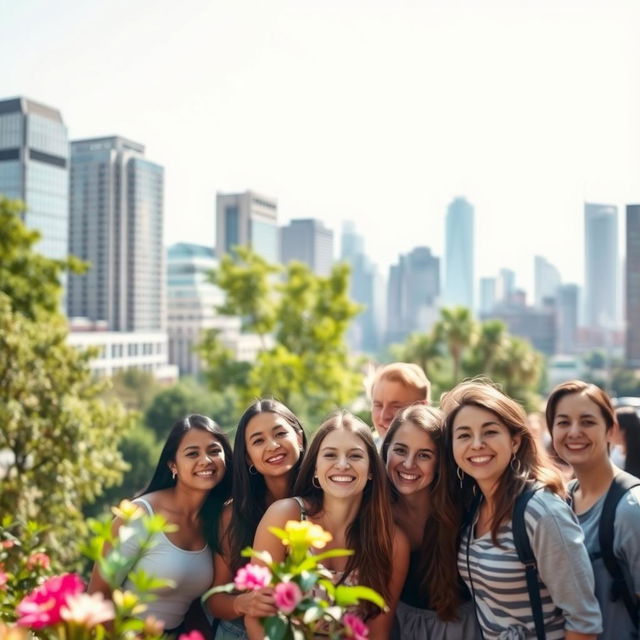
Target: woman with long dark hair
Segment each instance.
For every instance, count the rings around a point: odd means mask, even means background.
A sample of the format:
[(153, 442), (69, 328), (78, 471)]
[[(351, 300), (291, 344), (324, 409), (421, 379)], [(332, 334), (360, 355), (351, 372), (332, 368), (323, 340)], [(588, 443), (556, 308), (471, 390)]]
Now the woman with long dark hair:
[[(611, 462), (609, 455), (609, 444), (616, 425), (617, 418), (608, 395), (595, 385), (578, 380), (573, 380), (558, 385), (549, 396), (546, 412), (547, 422), (557, 454), (573, 467), (576, 477), (569, 487), (571, 503), (584, 533), (585, 541), (593, 566), (596, 594), (602, 611), (604, 632), (599, 638), (603, 640), (634, 639), (640, 637), (638, 632), (640, 601), (640, 480), (625, 473)], [(608, 508), (609, 492), (627, 479), (629, 489), (621, 484), (617, 500)], [(620, 582), (614, 585), (613, 564), (620, 573)]]
[[(306, 445), (306, 436), (299, 420), (284, 404), (272, 399), (260, 399), (250, 405), (240, 419), (234, 441), (233, 501), (225, 508), (220, 524), (222, 548), (214, 557), (215, 572), (214, 587), (231, 582), (236, 572), (248, 559), (241, 556), (241, 551), (252, 544), (257, 527), (266, 510), (274, 501), (293, 495), (293, 486), (298, 474)], [(216, 635), (217, 640), (246, 637), (242, 618), (246, 615), (261, 617), (271, 615), (275, 610), (271, 589), (265, 589), (239, 594), (218, 593), (208, 600), (209, 607), (214, 616), (220, 620)]]
[(392, 508), (394, 519), (408, 537), (411, 550), (409, 568), (399, 601), (392, 637), (398, 640), (472, 640), (478, 631), (471, 602), (462, 603), (457, 578), (457, 566), (453, 561), (447, 565), (442, 562), (447, 556), (437, 552), (441, 536), (450, 537), (455, 528), (455, 521), (447, 521), (446, 513), (433, 508), (432, 493), (439, 484), (440, 474), (439, 468), (443, 452), (443, 416), (439, 410), (422, 404), (414, 404), (400, 411), (393, 420), (382, 444), (381, 455), (391, 482)]
[(445, 435), (446, 491), (450, 505), (461, 503), (471, 512), (463, 525), (457, 559), (459, 572), (472, 595), (480, 628), (485, 639), (514, 640), (533, 638), (576, 640), (595, 639), (602, 629), (600, 610), (594, 594), (594, 581), (581, 529), (564, 498), (564, 488), (560, 475), (539, 451), (535, 440), (526, 425), (526, 415), (520, 405), (486, 381), (469, 381), (460, 384), (442, 397), (441, 406), (445, 414)]
[[(193, 600), (205, 592), (213, 580), (213, 554), (219, 550), (220, 542), (218, 536), (220, 514), (231, 493), (232, 471), (232, 452), (226, 435), (214, 421), (202, 415), (194, 414), (185, 417), (174, 424), (165, 443), (153, 476), (149, 484), (133, 501), (150, 514), (161, 514), (169, 524), (178, 526), (176, 532), (156, 534), (153, 546), (144, 552), (135, 566), (148, 574), (173, 581), (174, 587), (160, 589), (156, 594), (156, 599), (147, 605), (144, 615), (152, 615), (164, 622), (167, 631), (182, 631), (184, 617)], [(145, 533), (135, 519), (130, 525), (136, 532), (122, 544), (122, 552), (132, 558), (138, 556)], [(110, 597), (110, 589), (95, 565), (89, 586), (89, 592), (99, 591)], [(135, 590), (123, 574), (124, 589)], [(122, 521), (115, 519), (113, 527), (114, 534), (119, 530)], [(134, 567), (130, 566), (126, 568), (126, 575)]]
[[(407, 539), (394, 523), (391, 511), (387, 476), (374, 444), (370, 428), (352, 414), (342, 411), (326, 420), (316, 433), (301, 468), (294, 490), (295, 497), (276, 502), (267, 510), (256, 532), (254, 549), (269, 551), (276, 562), (283, 560), (286, 551), (281, 542), (268, 529), (273, 526), (283, 528), (288, 520), (308, 520), (330, 533), (333, 538), (325, 548), (348, 548), (355, 551), (352, 556), (327, 559), (324, 563), (325, 568), (332, 572), (336, 584), (360, 584), (373, 588), (383, 596), (389, 608), (385, 613), (372, 605), (362, 606), (371, 640), (386, 639), (390, 634), (396, 606), (407, 571), (409, 549)], [(256, 618), (247, 617), (246, 622), (251, 640), (262, 638), (260, 625)]]

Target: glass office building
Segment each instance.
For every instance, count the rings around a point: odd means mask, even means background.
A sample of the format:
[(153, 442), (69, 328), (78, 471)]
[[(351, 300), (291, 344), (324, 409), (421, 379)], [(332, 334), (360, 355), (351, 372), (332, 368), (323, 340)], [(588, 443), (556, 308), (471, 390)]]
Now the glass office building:
[(69, 148), (67, 129), (58, 110), (22, 97), (0, 101), (0, 193), (10, 198), (24, 201), (27, 208), (23, 215), (24, 222), (29, 228), (39, 231), (42, 237), (35, 249), (50, 258), (65, 258), (68, 254), (68, 231), (69, 217), (68, 194), (68, 170)]
[(82, 275), (72, 275), (69, 282), (68, 313), (69, 317), (82, 317), (94, 322), (106, 322), (109, 329), (117, 331), (152, 331), (164, 328), (166, 308), (163, 239), (163, 203), (164, 169), (144, 157), (144, 146), (120, 136), (73, 141), (71, 147), (70, 218), (70, 252), (91, 264), (89, 271)]

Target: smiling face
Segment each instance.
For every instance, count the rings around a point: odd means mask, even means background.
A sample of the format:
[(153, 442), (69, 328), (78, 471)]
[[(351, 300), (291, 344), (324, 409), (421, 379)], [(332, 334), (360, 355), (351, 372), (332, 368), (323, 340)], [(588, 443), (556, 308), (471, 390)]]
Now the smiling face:
[(321, 487), (325, 494), (336, 497), (343, 498), (361, 495), (370, 477), (369, 458), (364, 442), (358, 435), (345, 428), (339, 428), (327, 434), (319, 448), (315, 469), (315, 474)]
[(435, 476), (437, 461), (436, 448), (430, 435), (423, 429), (407, 421), (394, 434), (388, 449), (386, 467), (389, 478), (399, 493), (403, 495), (409, 495), (419, 492), (428, 492)]
[(483, 492), (490, 492), (495, 486), (509, 465), (514, 452), (518, 449), (520, 438), (511, 434), (507, 426), (492, 412), (477, 406), (463, 406), (456, 415), (453, 424), (453, 455), (456, 463), (462, 471), (475, 479)]
[(557, 404), (552, 430), (554, 447), (559, 456), (577, 469), (589, 467), (596, 463), (606, 462), (608, 458), (608, 443), (612, 433), (611, 429), (607, 430), (607, 426), (600, 407), (584, 393), (573, 393), (561, 397)]
[(424, 394), (415, 388), (404, 384), (398, 380), (381, 379), (375, 385), (372, 392), (372, 420), (375, 428), (380, 438), (384, 438), (394, 417), (398, 411), (414, 403), (424, 399)]
[(226, 462), (224, 450), (217, 438), (208, 431), (192, 427), (183, 437), (176, 451), (175, 460), (169, 463), (170, 470), (176, 473), (176, 485), (198, 490), (211, 490), (223, 479), (226, 469)]
[(282, 475), (291, 471), (300, 458), (302, 445), (302, 436), (294, 430), (284, 417), (272, 412), (264, 412), (256, 415), (248, 422), (245, 432), (245, 442), (248, 460), (246, 464), (255, 466), (256, 471), (264, 476), (273, 477)]

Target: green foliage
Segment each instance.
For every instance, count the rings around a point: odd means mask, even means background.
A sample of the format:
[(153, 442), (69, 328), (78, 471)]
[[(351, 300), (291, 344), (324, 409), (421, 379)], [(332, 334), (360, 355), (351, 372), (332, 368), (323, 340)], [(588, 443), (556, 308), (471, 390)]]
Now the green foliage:
[(147, 485), (153, 474), (160, 454), (161, 446), (153, 432), (142, 424), (137, 424), (134, 428), (124, 434), (118, 446), (118, 450), (127, 467), (121, 482), (106, 489), (95, 502), (84, 508), (84, 515), (95, 517), (105, 513), (111, 505), (119, 502), (123, 499), (133, 497)]
[(145, 414), (145, 423), (154, 433), (160, 442), (164, 442), (173, 423), (187, 414), (198, 413), (210, 417), (229, 432), (233, 430), (237, 421), (236, 404), (237, 399), (232, 389), (222, 392), (209, 391), (195, 380), (190, 378), (181, 380), (176, 384), (161, 391), (154, 397)]
[(158, 393), (162, 390), (162, 386), (156, 379), (152, 373), (144, 370), (132, 368), (117, 372), (111, 379), (111, 383), (109, 387), (105, 389), (103, 396), (107, 401), (114, 400), (122, 402), (127, 409), (143, 412), (146, 411)]
[(544, 366), (543, 357), (527, 341), (509, 334), (506, 327), (501, 321), (489, 320), (478, 324), (466, 308), (442, 309), (440, 318), (431, 332), (411, 334), (405, 343), (392, 348), (392, 354), (397, 359), (418, 364), (424, 369), (433, 385), (433, 394), (436, 402), (441, 393), (451, 388), (463, 379), (478, 376), (487, 376), (500, 385), (504, 392), (522, 403), (529, 409), (537, 409), (539, 399), (537, 395)]
[(97, 498), (104, 488), (119, 482), (124, 465), (116, 447), (121, 435), (133, 426), (133, 420), (118, 402), (105, 403), (100, 398), (102, 386), (92, 376), (89, 369), (90, 351), (82, 353), (67, 344), (66, 320), (59, 311), (60, 279), (65, 268), (77, 267), (77, 261), (53, 261), (35, 253), (32, 248), (39, 236), (25, 228), (18, 215), (20, 205), (0, 198), (0, 354), (0, 438), (2, 490), (0, 494), (0, 513), (14, 513), (22, 522), (45, 515), (48, 523), (47, 542), (60, 552), (62, 561), (71, 560), (77, 538), (84, 528), (81, 507)]
[(330, 410), (351, 404), (360, 391), (362, 376), (350, 360), (345, 341), (345, 335), (351, 321), (361, 309), (348, 298), (349, 280), (349, 266), (342, 264), (336, 265), (327, 277), (316, 276), (305, 264), (293, 262), (287, 266), (280, 280), (275, 278), (280, 268), (269, 264), (246, 248), (238, 247), (235, 259), (227, 255), (211, 278), (226, 294), (226, 304), (217, 310), (222, 313), (240, 316), (244, 319), (244, 327), (260, 336), (263, 347), (254, 363), (237, 362), (215, 332), (206, 335), (199, 349), (207, 368), (207, 380), (212, 390), (235, 389), (239, 400), (238, 411), (258, 396), (274, 396), (288, 405), (309, 424), (316, 426)]

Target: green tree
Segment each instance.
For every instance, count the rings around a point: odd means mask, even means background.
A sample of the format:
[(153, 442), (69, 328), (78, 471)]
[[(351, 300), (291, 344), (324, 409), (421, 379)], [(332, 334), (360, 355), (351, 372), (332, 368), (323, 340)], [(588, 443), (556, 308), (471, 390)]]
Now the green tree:
[(100, 398), (101, 387), (91, 375), (89, 367), (91, 352), (82, 353), (68, 345), (66, 320), (60, 312), (60, 283), (64, 270), (80, 268), (76, 260), (49, 260), (32, 250), (40, 235), (26, 229), (19, 218), (21, 205), (0, 198), (0, 355), (0, 438), (2, 490), (0, 494), (0, 512), (16, 514), (20, 518), (45, 518), (49, 526), (49, 535), (65, 559), (70, 559), (84, 526), (81, 508), (96, 499), (105, 488), (120, 481), (124, 463), (116, 448), (121, 435), (133, 426), (133, 419), (118, 402), (105, 403)]
[(477, 326), (473, 319), (470, 310), (464, 307), (441, 308), (441, 317), (434, 329), (435, 336), (445, 343), (452, 359), (453, 368), (452, 372), (453, 384), (457, 384), (460, 380), (462, 360), (466, 350), (473, 345)]
[(327, 277), (315, 276), (306, 265), (294, 261), (287, 266), (281, 279), (274, 277), (278, 270), (245, 248), (238, 248), (235, 260), (227, 256), (213, 276), (213, 280), (226, 294), (226, 303), (217, 309), (221, 313), (241, 316), (245, 319), (244, 328), (260, 335), (262, 348), (254, 363), (238, 363), (216, 334), (208, 334), (199, 349), (207, 366), (207, 377), (214, 390), (236, 388), (241, 407), (258, 396), (273, 396), (288, 404), (295, 411), (314, 426), (327, 412), (335, 408), (349, 405), (359, 394), (362, 376), (357, 369), (357, 363), (351, 362), (345, 342), (345, 335), (350, 323), (360, 309), (348, 297), (349, 269), (345, 264), (336, 265)]
[(126, 369), (116, 373), (111, 379), (111, 385), (105, 391), (103, 395), (107, 401), (114, 399), (121, 402), (128, 409), (142, 412), (146, 411), (158, 393), (162, 390), (162, 386), (157, 380), (151, 372), (138, 369)]

